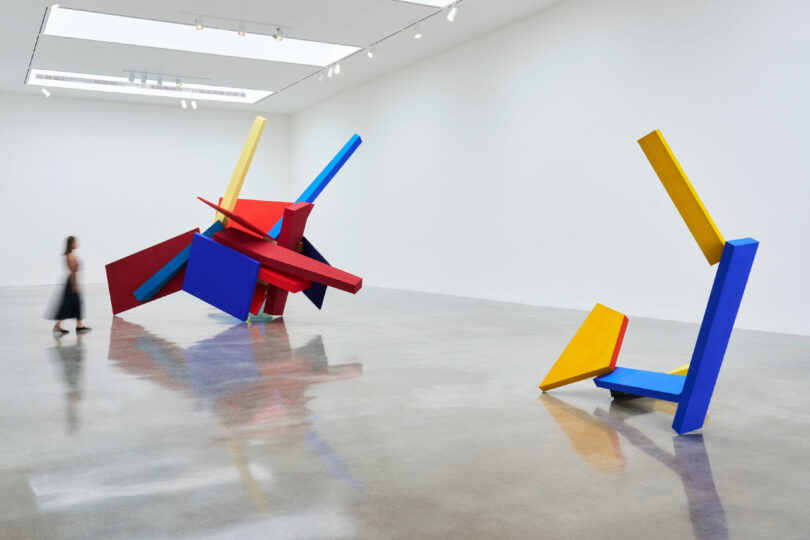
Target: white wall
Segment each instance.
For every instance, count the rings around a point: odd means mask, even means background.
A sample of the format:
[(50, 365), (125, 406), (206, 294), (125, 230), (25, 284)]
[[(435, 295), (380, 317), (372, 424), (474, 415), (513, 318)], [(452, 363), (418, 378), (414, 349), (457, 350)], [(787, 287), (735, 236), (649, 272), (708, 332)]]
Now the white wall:
[[(5, 248), (0, 263), (0, 285), (25, 285), (62, 282), (64, 271), (60, 255), (67, 234), (79, 236), (85, 282), (106, 282), (104, 264), (196, 227), (205, 228), (211, 223), (215, 212), (195, 199), (198, 195), (212, 201), (223, 195), (254, 118), (254, 114), (208, 110), (203, 102), (197, 111), (148, 105), (67, 98), (0, 94), (0, 148)], [(241, 194), (247, 198), (286, 200), (289, 195), (289, 116), (263, 114), (268, 120)]]
[[(297, 193), (354, 131), (366, 142), (324, 194), (310, 221), (309, 235), (333, 262), (364, 276), (368, 284), (553, 306), (590, 308), (597, 300), (631, 315), (700, 321), (715, 271), (709, 267), (635, 141), (655, 128), (661, 129), (727, 239), (753, 236), (762, 242), (738, 321), (741, 327), (810, 334), (807, 234), (810, 230), (810, 185), (806, 163), (810, 137), (807, 34), (810, 2), (735, 0), (574, 0), (293, 115), (291, 126), (293, 191)], [(442, 27), (425, 27), (425, 39)]]

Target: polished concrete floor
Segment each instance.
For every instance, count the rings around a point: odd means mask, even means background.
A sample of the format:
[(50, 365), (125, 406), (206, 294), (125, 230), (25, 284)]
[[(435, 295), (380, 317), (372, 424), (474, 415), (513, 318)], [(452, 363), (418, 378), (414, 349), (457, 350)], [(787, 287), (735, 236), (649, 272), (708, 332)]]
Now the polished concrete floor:
[[(644, 399), (618, 404), (588, 380), (542, 396), (537, 386), (586, 313), (367, 287), (356, 297), (330, 290), (324, 310), (319, 313), (300, 296), (291, 299), (286, 319), (247, 326), (182, 293), (112, 318), (104, 287), (90, 286), (86, 295), (90, 335), (53, 338), (42, 316), (50, 288), (0, 288), (0, 430), (0, 538), (486, 538), (810, 538), (810, 338), (736, 330), (703, 432), (678, 438), (670, 428), (674, 409), (667, 403)], [(695, 325), (631, 318), (619, 364), (662, 371), (687, 362), (698, 330)]]

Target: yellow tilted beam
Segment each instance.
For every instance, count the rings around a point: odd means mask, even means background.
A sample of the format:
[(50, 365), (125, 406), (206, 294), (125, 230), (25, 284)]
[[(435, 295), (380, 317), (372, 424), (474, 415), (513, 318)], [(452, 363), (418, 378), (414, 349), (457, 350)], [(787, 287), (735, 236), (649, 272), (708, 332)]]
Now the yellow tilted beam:
[(725, 244), (724, 239), (674, 155), (660, 132), (656, 130), (642, 138), (638, 142), (680, 214), (711, 266), (719, 261)]
[[(239, 196), (240, 192), (266, 122), (265, 118), (257, 116), (254, 122), (244, 146), (233, 174), (230, 180), (220, 206), (229, 211), (233, 209)], [(227, 225), (229, 219), (221, 213), (217, 211), (216, 219)]]

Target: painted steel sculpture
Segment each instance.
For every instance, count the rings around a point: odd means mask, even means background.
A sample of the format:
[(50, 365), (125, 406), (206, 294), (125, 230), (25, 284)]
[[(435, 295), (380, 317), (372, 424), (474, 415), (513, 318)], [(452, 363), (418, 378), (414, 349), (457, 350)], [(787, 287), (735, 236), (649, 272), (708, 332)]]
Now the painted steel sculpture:
[(678, 403), (672, 427), (678, 434), (702, 428), (759, 243), (751, 238), (725, 241), (660, 132), (655, 130), (638, 141), (641, 147), (710, 265), (719, 264), (690, 363), (668, 373), (662, 373), (615, 366), (627, 323), (627, 317), (598, 303), (540, 385), (543, 391), (592, 377), (597, 387), (609, 389), (614, 397), (644, 396)]
[(239, 199), (239, 195), (266, 121), (257, 116), (224, 195), (217, 204), (198, 198), (217, 210), (215, 222), (202, 233), (197, 228), (107, 265), (106, 270), (113, 313), (117, 314), (137, 306), (182, 290), (241, 320), (249, 320), (250, 314), (283, 315), (288, 293), (303, 292), (319, 310), (322, 306), (327, 285), (355, 294), (362, 288), (362, 278), (332, 267), (304, 234), (307, 219), (318, 196), (363, 141), (355, 134), (294, 203)]

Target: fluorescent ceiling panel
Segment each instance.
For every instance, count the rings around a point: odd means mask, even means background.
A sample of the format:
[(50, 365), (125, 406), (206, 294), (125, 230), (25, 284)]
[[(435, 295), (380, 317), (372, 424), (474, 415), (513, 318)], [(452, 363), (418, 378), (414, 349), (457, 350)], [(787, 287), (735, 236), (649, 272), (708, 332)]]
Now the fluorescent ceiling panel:
[(200, 53), (278, 62), (310, 65), (322, 67), (332, 64), (358, 51), (360, 47), (288, 38), (279, 41), (270, 35), (247, 33), (242, 37), (235, 31), (207, 27), (199, 31), (192, 25), (128, 17), (95, 12), (51, 7), (44, 31), (45, 35)]
[(45, 86), (51, 88), (65, 88), (127, 94), (132, 94), (182, 99), (216, 101), (239, 103), (254, 103), (272, 94), (272, 91), (246, 89), (183, 83), (179, 89), (173, 81), (167, 84), (158, 84), (157, 80), (147, 79), (143, 85), (138, 78), (133, 82), (129, 82), (128, 78), (122, 77), (32, 69), (27, 80), (27, 84)]
[(448, 6), (457, 2), (459, 0), (398, 0), (402, 2), (421, 5), (439, 8), (443, 8)]

